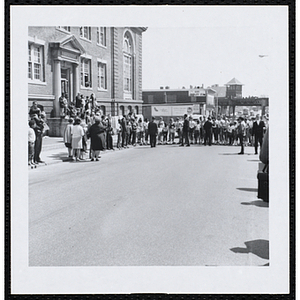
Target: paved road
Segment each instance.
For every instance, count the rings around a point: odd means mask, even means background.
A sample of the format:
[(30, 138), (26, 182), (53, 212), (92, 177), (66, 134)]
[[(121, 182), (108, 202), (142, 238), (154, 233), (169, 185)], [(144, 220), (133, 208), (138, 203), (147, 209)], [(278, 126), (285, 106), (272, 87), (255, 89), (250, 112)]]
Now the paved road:
[(246, 148), (246, 155), (237, 155), (240, 147), (218, 146), (203, 146), (179, 147), (175, 144), (153, 148), (143, 146), (120, 151), (105, 153), (99, 162), (65, 162), (29, 170), (29, 262), (31, 266), (207, 266), (265, 265), (269, 263), (269, 209), (267, 204), (257, 199), (257, 178), (258, 156), (253, 154), (253, 148)]

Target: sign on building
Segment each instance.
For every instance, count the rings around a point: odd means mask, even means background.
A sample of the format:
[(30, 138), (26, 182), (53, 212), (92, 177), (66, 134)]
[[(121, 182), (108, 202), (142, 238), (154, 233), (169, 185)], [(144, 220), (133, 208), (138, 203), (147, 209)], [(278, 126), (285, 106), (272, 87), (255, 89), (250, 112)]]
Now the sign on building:
[(171, 106), (152, 106), (151, 108), (152, 112), (152, 116), (171, 116), (172, 111), (171, 110)]
[(193, 110), (193, 106), (192, 105), (188, 106), (187, 105), (183, 106), (173, 106), (172, 109), (172, 115), (175, 116), (183, 116), (185, 114), (192, 114)]
[(192, 104), (194, 105), (190, 105), (162, 106), (152, 106), (151, 108), (152, 116), (156, 116), (156, 117), (160, 116), (164, 117), (165, 116), (182, 116), (185, 114), (191, 115), (192, 114), (199, 114), (200, 112), (200, 104)]
[(190, 89), (189, 92), (189, 96), (193, 96), (197, 97), (201, 96), (205, 96), (205, 94), (206, 94), (204, 89)]

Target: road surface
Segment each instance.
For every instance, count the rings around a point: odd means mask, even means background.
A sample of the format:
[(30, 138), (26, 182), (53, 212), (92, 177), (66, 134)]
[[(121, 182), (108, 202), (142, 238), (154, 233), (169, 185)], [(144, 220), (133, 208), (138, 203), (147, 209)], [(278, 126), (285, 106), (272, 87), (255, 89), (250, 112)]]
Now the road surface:
[(162, 145), (155, 148), (143, 146), (106, 153), (102, 157), (99, 162), (66, 162), (40, 167), (29, 171), (29, 266), (246, 266), (250, 265), (263, 266), (269, 263), (269, 212), (268, 204), (256, 198), (257, 192), (257, 179), (258, 157), (250, 147), (245, 148), (246, 155), (237, 155), (240, 149), (234, 146), (204, 146), (178, 147), (178, 145)]

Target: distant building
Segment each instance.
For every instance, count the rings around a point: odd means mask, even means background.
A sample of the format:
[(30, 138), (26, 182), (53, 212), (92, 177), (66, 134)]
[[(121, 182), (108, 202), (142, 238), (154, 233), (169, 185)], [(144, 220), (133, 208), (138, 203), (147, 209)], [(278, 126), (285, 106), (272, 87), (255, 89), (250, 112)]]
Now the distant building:
[(146, 118), (148, 118), (151, 116), (161, 116), (166, 118), (171, 117), (182, 116), (186, 113), (200, 114), (205, 115), (208, 107), (207, 104), (208, 102), (212, 104), (212, 108), (214, 106), (213, 102), (214, 96), (215, 91), (210, 88), (205, 89), (202, 87), (198, 87), (186, 89), (185, 88), (179, 89), (172, 89), (168, 86), (166, 87), (160, 87), (160, 89), (143, 90), (143, 113)]
[(235, 78), (231, 79), (226, 85), (226, 97), (230, 99), (238, 98), (242, 98), (242, 86), (244, 85)]
[(218, 84), (212, 85), (212, 89), (216, 90), (215, 97), (215, 102), (216, 112), (219, 114), (231, 115), (235, 115), (236, 111), (236, 107), (238, 107), (237, 112), (246, 114), (250, 113), (247, 107), (251, 107), (253, 111), (257, 111), (257, 107), (261, 107), (260, 111), (265, 115), (266, 109), (268, 110), (269, 100), (267, 96), (257, 97), (254, 96), (250, 97), (242, 97), (242, 88), (243, 84), (235, 78), (231, 80), (223, 86), (219, 86)]
[(80, 93), (86, 97), (94, 93), (98, 104), (104, 114), (120, 115), (133, 111), (137, 113), (142, 113), (142, 33), (147, 29), (143, 27), (79, 27), (59, 26), (57, 27), (29, 27), (28, 32), (28, 106), (32, 105), (32, 101), (36, 101), (43, 106), (48, 117), (59, 117), (59, 98), (62, 93), (66, 93), (69, 102), (74, 102), (76, 95)]

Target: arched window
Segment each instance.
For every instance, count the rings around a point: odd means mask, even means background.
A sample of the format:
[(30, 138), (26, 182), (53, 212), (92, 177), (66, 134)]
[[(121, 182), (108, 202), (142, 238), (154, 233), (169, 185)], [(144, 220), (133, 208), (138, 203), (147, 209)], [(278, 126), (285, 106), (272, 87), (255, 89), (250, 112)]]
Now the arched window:
[(132, 97), (133, 87), (133, 42), (131, 34), (127, 31), (124, 36), (123, 51), (123, 55), (124, 55), (123, 59), (124, 63), (123, 65), (124, 71), (123, 69), (124, 75), (123, 73), (124, 85), (124, 92), (128, 94)]
[(132, 106), (129, 105), (128, 108), (128, 113), (131, 113), (132, 111)]
[(137, 106), (135, 106), (135, 113), (138, 114), (139, 114), (139, 107)]
[(121, 105), (120, 108), (120, 115), (124, 116), (123, 115), (125, 114), (125, 110), (123, 105)]

